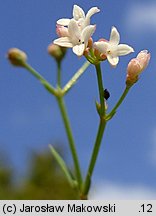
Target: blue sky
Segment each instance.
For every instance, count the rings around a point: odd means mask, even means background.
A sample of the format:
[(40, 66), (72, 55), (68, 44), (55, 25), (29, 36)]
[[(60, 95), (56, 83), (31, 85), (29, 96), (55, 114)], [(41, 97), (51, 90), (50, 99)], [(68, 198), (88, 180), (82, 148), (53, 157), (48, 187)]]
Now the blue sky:
[[(6, 152), (9, 158), (8, 163), (11, 167), (16, 167), (17, 173), (22, 171), (30, 157), (30, 151), (48, 148), (48, 143), (62, 143), (69, 162), (71, 161), (68, 149), (66, 136), (55, 99), (49, 94), (44, 89), (28, 72), (23, 69), (12, 67), (5, 57), (8, 49), (12, 47), (16, 47), (23, 50), (27, 53), (29, 63), (35, 68), (47, 79), (54, 84), (56, 78), (55, 63), (47, 53), (47, 46), (57, 37), (55, 31), (56, 20), (63, 17), (71, 17), (73, 4), (77, 4), (83, 8), (86, 12), (93, 6), (99, 7), (101, 12), (92, 17), (91, 23), (97, 25), (97, 29), (93, 36), (94, 42), (102, 37), (109, 39), (110, 30), (112, 26), (116, 26), (121, 36), (121, 43), (125, 43), (130, 45), (135, 49), (135, 53), (120, 58), (120, 62), (116, 69), (112, 69), (107, 61), (102, 63), (103, 76), (105, 87), (109, 89), (111, 96), (108, 102), (109, 109), (111, 109), (121, 94), (125, 86), (126, 67), (130, 59), (136, 56), (139, 51), (147, 48), (151, 53), (152, 58), (148, 68), (142, 75), (138, 83), (132, 89), (124, 102), (118, 111), (116, 116), (108, 124), (97, 163), (94, 175), (94, 181), (103, 183), (107, 182), (125, 187), (140, 187), (145, 188), (150, 191), (155, 191), (155, 199), (156, 197), (156, 118), (155, 114), (156, 108), (156, 79), (155, 72), (156, 44), (155, 40), (156, 34), (156, 14), (155, 16), (156, 5), (155, 1), (134, 0), (128, 1), (120, 0), (116, 1), (112, 0), (107, 0), (85, 1), (37, 0), (30, 1), (18, 0), (10, 1), (6, 0), (1, 3), (0, 12), (1, 16), (0, 23), (1, 28), (0, 39), (0, 96), (1, 100), (0, 113), (0, 150)], [(98, 124), (98, 118), (94, 103), (98, 96), (96, 76), (93, 66), (90, 66), (69, 94), (65, 98), (75, 138), (84, 173), (88, 164), (96, 133)], [(68, 80), (81, 65), (85, 60), (83, 57), (79, 59), (69, 50), (65, 60), (63, 62), (63, 81), (65, 85)]]

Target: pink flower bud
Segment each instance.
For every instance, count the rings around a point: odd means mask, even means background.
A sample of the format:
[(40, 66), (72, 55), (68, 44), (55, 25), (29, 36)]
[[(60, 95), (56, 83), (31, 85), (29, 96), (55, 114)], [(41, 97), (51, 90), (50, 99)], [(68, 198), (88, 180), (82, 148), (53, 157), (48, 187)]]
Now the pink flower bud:
[(150, 58), (150, 52), (149, 54), (147, 50), (144, 50), (140, 52), (137, 56), (137, 58), (139, 62), (141, 67), (141, 71), (143, 71), (148, 65)]
[(139, 80), (138, 79), (138, 78), (140, 74), (147, 66), (149, 62), (150, 58), (150, 52), (149, 54), (147, 50), (146, 50), (144, 50), (140, 52), (137, 56), (137, 57), (132, 59), (129, 63), (127, 69), (127, 73), (126, 84), (128, 85), (132, 85)]
[(69, 36), (68, 29), (68, 28), (60, 25), (56, 25), (56, 32), (59, 37), (68, 37)]

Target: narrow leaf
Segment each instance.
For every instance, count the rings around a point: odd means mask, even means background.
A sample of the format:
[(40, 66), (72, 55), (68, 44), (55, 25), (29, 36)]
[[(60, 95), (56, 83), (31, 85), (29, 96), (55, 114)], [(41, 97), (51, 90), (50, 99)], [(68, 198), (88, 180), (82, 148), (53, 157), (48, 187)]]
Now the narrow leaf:
[(64, 173), (68, 181), (73, 188), (77, 187), (77, 181), (73, 179), (63, 159), (62, 158), (54, 148), (53, 146), (49, 145), (51, 152), (55, 159), (58, 163), (60, 167)]

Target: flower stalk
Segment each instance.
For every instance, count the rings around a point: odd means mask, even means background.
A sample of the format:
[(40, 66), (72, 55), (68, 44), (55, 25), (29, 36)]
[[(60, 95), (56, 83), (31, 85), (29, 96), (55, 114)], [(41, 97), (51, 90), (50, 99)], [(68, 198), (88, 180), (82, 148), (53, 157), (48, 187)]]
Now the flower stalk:
[(57, 84), (58, 88), (61, 88), (61, 61), (58, 61), (57, 64)]
[(95, 65), (95, 66), (97, 74), (98, 86), (100, 102), (100, 110), (99, 114), (100, 120), (97, 134), (93, 150), (90, 161), (87, 173), (83, 186), (82, 190), (81, 199), (87, 199), (89, 190), (90, 188), (92, 175), (94, 170), (97, 159), (99, 152), (103, 136), (106, 125), (105, 114), (105, 103), (103, 93), (104, 89), (101, 70), (100, 64), (99, 64)]
[(98, 130), (95, 142), (94, 147), (91, 158), (87, 173), (85, 181), (83, 187), (81, 197), (81, 199), (88, 199), (87, 196), (88, 198), (88, 193), (90, 188), (92, 175), (94, 170), (94, 169), (97, 159), (101, 144), (104, 132), (106, 126), (106, 122), (105, 120), (101, 118), (100, 121)]
[(76, 178), (78, 182), (79, 189), (80, 189), (82, 182), (81, 170), (80, 167), (78, 158), (76, 149), (74, 139), (73, 137), (71, 128), (70, 123), (69, 121), (67, 112), (65, 107), (65, 103), (63, 99), (63, 97), (58, 97), (57, 100), (60, 111), (63, 121), (66, 132), (67, 135), (70, 148), (73, 159), (76, 175)]
[(23, 67), (28, 70), (31, 74), (39, 80), (43, 85), (52, 95), (57, 96), (57, 92), (55, 88), (42, 76), (33, 68), (27, 63), (24, 63)]
[(114, 115), (121, 104), (124, 100), (128, 93), (131, 87), (132, 86), (126, 86), (124, 91), (116, 104), (112, 110), (107, 116), (106, 114), (106, 119), (107, 121), (111, 119)]
[(80, 77), (86, 70), (89, 66), (90, 64), (90, 62), (86, 61), (82, 66), (74, 75), (64, 87), (63, 90), (63, 94), (66, 94), (77, 81)]
[[(74, 164), (75, 171), (76, 177), (76, 179), (78, 183), (78, 185), (77, 185), (79, 189), (80, 190), (82, 183), (82, 179), (80, 166), (79, 162), (76, 148), (75, 143), (73, 136), (72, 130), (70, 124), (69, 118), (67, 113), (65, 104), (64, 100), (64, 90), (62, 90), (61, 87), (61, 61), (57, 61), (57, 88), (59, 92), (60, 88), (61, 90), (63, 93), (63, 94), (58, 97), (57, 95), (56, 97), (60, 111), (64, 125), (68, 140), (70, 149)], [(86, 68), (86, 67), (83, 70), (82, 68), (83, 73)], [(73, 85), (70, 85), (70, 89), (71, 87)], [(83, 68), (83, 66), (81, 67)]]
[(104, 88), (103, 83), (101, 70), (100, 63), (99, 63), (95, 65), (96, 69), (98, 84), (99, 93), (100, 103), (101, 108), (100, 111), (100, 117), (103, 117), (101, 118), (105, 117), (105, 104), (103, 92), (104, 92)]

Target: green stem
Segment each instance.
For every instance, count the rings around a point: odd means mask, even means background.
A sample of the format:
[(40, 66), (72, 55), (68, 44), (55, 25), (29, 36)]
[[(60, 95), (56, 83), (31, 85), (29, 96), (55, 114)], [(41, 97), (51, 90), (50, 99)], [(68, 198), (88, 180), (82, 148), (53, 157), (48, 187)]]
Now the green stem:
[(95, 142), (92, 154), (89, 165), (87, 173), (83, 187), (81, 197), (81, 199), (87, 199), (88, 193), (89, 192), (92, 175), (94, 170), (97, 159), (101, 144), (104, 132), (106, 126), (105, 113), (105, 107), (103, 91), (104, 89), (103, 84), (101, 71), (100, 64), (96, 64), (98, 65), (95, 65), (97, 74), (98, 84), (99, 94), (101, 106), (100, 113), (100, 119), (99, 126)]
[(64, 101), (62, 97), (58, 98), (57, 99), (60, 110), (63, 120), (64, 124), (68, 139), (70, 148), (72, 155), (74, 163), (76, 174), (77, 179), (79, 184), (79, 187), (81, 187), (82, 181), (82, 179), (80, 167), (79, 163), (76, 149), (73, 137), (71, 128), (67, 113), (65, 106), (65, 105)]
[(110, 113), (106, 116), (106, 120), (110, 120), (114, 115), (116, 112), (118, 108), (121, 104), (125, 98), (129, 91), (131, 87), (132, 86), (126, 86), (126, 87), (123, 93), (114, 107)]
[(90, 187), (92, 174), (93, 174), (94, 169), (97, 159), (97, 158), (101, 144), (101, 143), (103, 136), (106, 125), (106, 121), (103, 121), (101, 118), (97, 134), (96, 139), (94, 146), (94, 147), (91, 158), (89, 166), (86, 177), (84, 184), (84, 186), (82, 192), (81, 199), (87, 199), (88, 194)]
[(103, 85), (102, 76), (101, 70), (100, 63), (96, 65), (95, 64), (97, 74), (98, 84), (99, 91), (100, 103), (101, 107), (100, 111), (100, 115), (103, 116), (105, 115), (105, 108), (104, 93), (104, 89)]
[(94, 49), (92, 48), (88, 51), (90, 51), (90, 54), (92, 58), (95, 58)]
[(58, 87), (57, 89), (56, 89), (43, 77), (34, 69), (28, 64), (26, 63), (25, 62), (24, 66), (27, 70), (41, 82), (47, 90), (55, 96), (57, 100), (60, 110), (63, 120), (69, 143), (69, 144), (73, 159), (76, 173), (77, 180), (79, 184), (79, 187), (81, 187), (82, 181), (81, 171), (80, 168), (77, 154), (73, 137), (71, 129), (70, 124), (65, 106), (64, 102), (63, 97), (61, 86), (61, 63), (58, 63), (57, 83)]
[(56, 96), (57, 94), (57, 93), (53, 86), (43, 77), (33, 68), (28, 64), (26, 63), (25, 62), (24, 66), (30, 73), (40, 81), (49, 92)]
[(58, 87), (62, 88), (61, 87), (61, 61), (58, 61), (57, 64), (57, 83)]
[(90, 64), (90, 62), (86, 61), (82, 66), (74, 75), (64, 87), (63, 89), (63, 93), (66, 94), (76, 82), (79, 78), (84, 72), (88, 67)]

